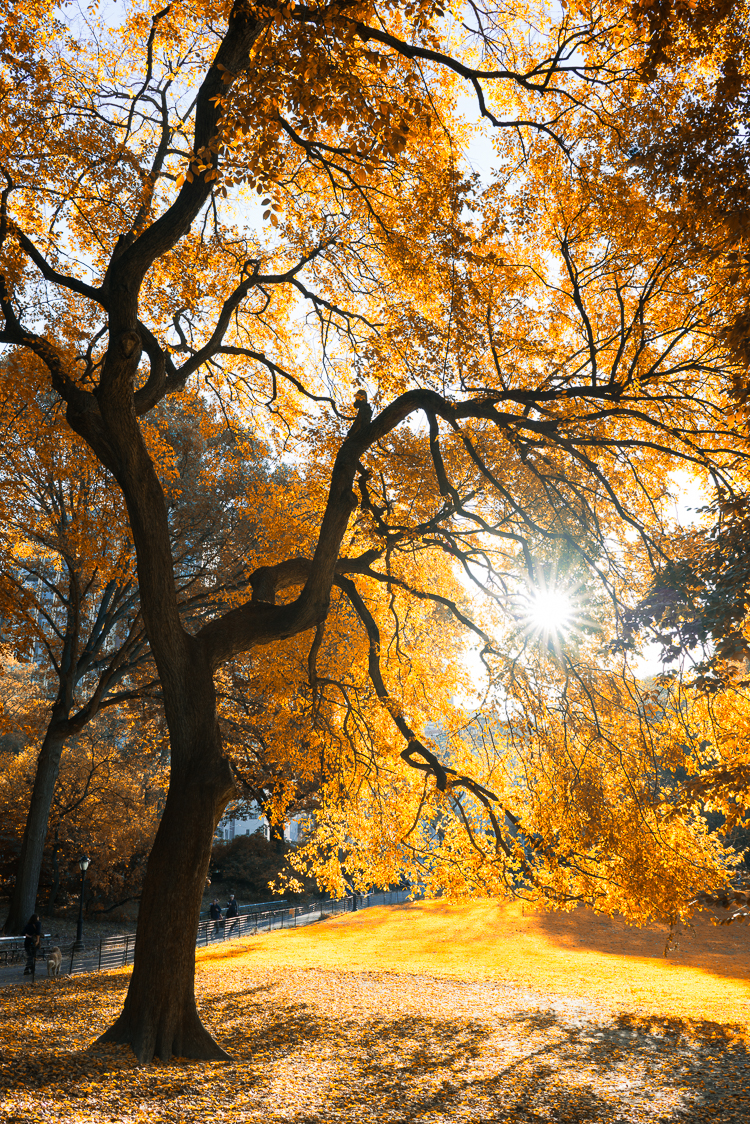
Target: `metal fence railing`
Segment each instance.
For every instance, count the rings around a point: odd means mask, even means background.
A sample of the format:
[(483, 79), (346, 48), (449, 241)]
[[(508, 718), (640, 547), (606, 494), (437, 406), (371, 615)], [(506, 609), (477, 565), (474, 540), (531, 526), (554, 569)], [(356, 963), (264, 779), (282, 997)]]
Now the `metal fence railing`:
[[(21, 963), (25, 964), (27, 958), (24, 946), (24, 936), (0, 937), (0, 967), (8, 967)], [(50, 943), (50, 934), (43, 934), (38, 956), (41, 958), (45, 949)]]
[(252, 906), (241, 906), (238, 917), (204, 921), (199, 922), (196, 944), (201, 948), (217, 940), (234, 939), (271, 931), (275, 929), (296, 928), (299, 923), (305, 924), (323, 915), (328, 916), (376, 905), (393, 904), (406, 900), (409, 891), (386, 891), (369, 894), (290, 907), (259, 910)]
[[(287, 899), (275, 899), (277, 900), (258, 903), (237, 903), (241, 912), (256, 911), (261, 912), (276, 909), (280, 909), (288, 905)], [(208, 920), (210, 915), (210, 910), (205, 910), (200, 913), (200, 920)]]
[[(127, 966), (133, 962), (135, 943), (135, 934), (124, 934), (126, 935), (103, 938), (99, 943), (97, 969), (98, 971)], [(73, 972), (73, 963), (69, 971)]]
[[(405, 901), (410, 891), (384, 891), (303, 905), (259, 909), (253, 905), (241, 906), (238, 917), (199, 921), (196, 939), (196, 947), (206, 947), (216, 942), (245, 938), (256, 934), (297, 927), (323, 917), (345, 913), (378, 905), (396, 904)], [(76, 951), (74, 944), (63, 949), (63, 970), (71, 975), (123, 967), (133, 963), (135, 943), (135, 934), (124, 934), (103, 938), (95, 944)], [(43, 958), (41, 964), (37, 963), (37, 971), (46, 975), (46, 965)], [(48, 937), (42, 952), (42, 958), (46, 957), (46, 949), (50, 942)]]

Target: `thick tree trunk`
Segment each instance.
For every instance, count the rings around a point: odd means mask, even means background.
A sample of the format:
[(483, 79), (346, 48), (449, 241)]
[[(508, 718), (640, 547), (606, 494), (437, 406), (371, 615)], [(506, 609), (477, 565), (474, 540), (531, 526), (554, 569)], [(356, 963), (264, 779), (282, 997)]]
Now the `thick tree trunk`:
[(195, 946), (201, 901), (206, 881), (215, 827), (234, 788), (229, 765), (222, 752), (210, 671), (202, 669), (201, 682), (184, 683), (187, 703), (181, 721), (171, 724), (172, 769), (167, 799), (147, 868), (140, 905), (133, 973), (122, 1013), (100, 1041), (130, 1044), (140, 1062), (150, 1062), (155, 1055), (165, 1062), (173, 1056), (200, 1059), (228, 1058), (204, 1027), (197, 1012), (194, 991)]
[[(102, 376), (101, 414), (110, 434), (119, 482), (123, 488), (137, 555), (139, 588), (143, 618), (160, 679), (171, 750), (169, 791), (145, 875), (138, 922), (133, 972), (122, 1013), (100, 1040), (130, 1045), (140, 1063), (148, 1063), (156, 1056), (165, 1062), (173, 1056), (201, 1059), (227, 1058), (200, 1021), (194, 995), (195, 943), (202, 895), (205, 888), (215, 827), (235, 787), (230, 767), (222, 751), (211, 662), (204, 643), (187, 633), (180, 619), (174, 583), (169, 524), (163, 491), (138, 427), (133, 408), (132, 383), (140, 352), (132, 290), (126, 284), (120, 291), (116, 319), (110, 318), (110, 336), (118, 342), (109, 348)], [(134, 320), (128, 324), (128, 304)]]
[(65, 728), (66, 724), (64, 715), (53, 713), (37, 762), (36, 772), (29, 810), (20, 853), (15, 884), (11, 897), (9, 911), (4, 927), (5, 933), (20, 934), (35, 909), (41, 868), (51, 806), (59, 770), (62, 751), (69, 732)]

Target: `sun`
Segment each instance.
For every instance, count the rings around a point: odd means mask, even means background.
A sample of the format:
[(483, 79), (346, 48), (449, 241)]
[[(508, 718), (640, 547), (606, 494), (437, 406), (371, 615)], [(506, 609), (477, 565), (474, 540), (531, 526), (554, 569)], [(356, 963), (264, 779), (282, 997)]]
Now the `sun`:
[(513, 615), (518, 625), (528, 640), (539, 642), (542, 646), (560, 656), (564, 645), (580, 632), (583, 624), (592, 623), (583, 615), (582, 586), (556, 581), (556, 575), (552, 575), (552, 579), (547, 581), (540, 576), (536, 583), (528, 585), (514, 600)]
[(527, 619), (534, 631), (553, 633), (564, 632), (573, 622), (575, 612), (571, 597), (565, 592), (554, 589), (549, 590), (541, 589), (534, 591), (530, 591), (527, 608)]

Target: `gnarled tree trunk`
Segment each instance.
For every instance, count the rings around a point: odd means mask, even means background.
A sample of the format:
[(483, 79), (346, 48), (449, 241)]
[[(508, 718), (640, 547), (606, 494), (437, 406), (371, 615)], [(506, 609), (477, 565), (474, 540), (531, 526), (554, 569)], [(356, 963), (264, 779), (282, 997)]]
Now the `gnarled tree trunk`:
[[(100, 286), (71, 280), (76, 292), (106, 311), (108, 335), (95, 392), (85, 387), (62, 351), (24, 327), (7, 299), (0, 301), (6, 320), (4, 339), (33, 349), (49, 367), (53, 386), (67, 401), (67, 420), (118, 482), (125, 498), (136, 552), (142, 615), (161, 685), (171, 745), (171, 776), (167, 801), (147, 869), (139, 917), (134, 967), (123, 1012), (102, 1040), (131, 1044), (140, 1062), (175, 1055), (204, 1059), (226, 1057), (200, 1022), (194, 995), (195, 936), (215, 827), (234, 789), (230, 767), (222, 752), (212, 672), (237, 655), (315, 628), (326, 616), (342, 540), (357, 500), (353, 490), (354, 475), (363, 452), (413, 408), (391, 410), (382, 432), (370, 431), (371, 410), (363, 395), (357, 401), (357, 418), (336, 459), (329, 497), (313, 559), (293, 557), (254, 574), (252, 600), (211, 619), (194, 637), (183, 626), (178, 609), (166, 501), (137, 418), (147, 413), (168, 393), (182, 390), (187, 379), (219, 349), (233, 315), (257, 282), (257, 271), (243, 267), (239, 281), (226, 301), (206, 350), (196, 351), (179, 370), (139, 316), (139, 292), (151, 268), (187, 234), (214, 192), (224, 138), (223, 105), (234, 81), (252, 67), (251, 48), (271, 20), (238, 0), (230, 11), (224, 35), (195, 100), (193, 152), (211, 165), (203, 173), (186, 175), (167, 209), (151, 222), (152, 191), (148, 191), (130, 229), (119, 238)], [(167, 114), (152, 174), (157, 179), (173, 140)], [(293, 603), (276, 605), (276, 592), (297, 585), (303, 589)], [(145, 351), (150, 370), (144, 382), (141, 359)], [(357, 572), (370, 563), (371, 556), (359, 560)], [(155, 15), (153, 27), (168, 11)]]
[(215, 828), (234, 787), (230, 769), (222, 751), (211, 676), (207, 668), (193, 665), (193, 676), (184, 681), (185, 701), (181, 720), (171, 732), (173, 769), (167, 799), (147, 868), (141, 900), (132, 977), (122, 1013), (100, 1040), (130, 1044), (140, 1062), (148, 1062), (155, 1056), (167, 1062), (173, 1055), (198, 1059), (227, 1058), (227, 1054), (218, 1046), (201, 1022), (195, 1003), (194, 984), (196, 932)]

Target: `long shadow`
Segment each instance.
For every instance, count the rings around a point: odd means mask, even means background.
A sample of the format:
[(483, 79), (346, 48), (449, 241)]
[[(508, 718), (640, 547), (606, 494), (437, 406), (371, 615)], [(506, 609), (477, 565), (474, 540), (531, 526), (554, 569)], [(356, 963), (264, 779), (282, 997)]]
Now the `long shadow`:
[[(554, 914), (541, 912), (534, 914), (534, 926), (559, 947), (571, 951), (592, 950), (628, 958), (651, 958), (664, 962), (665, 945), (670, 932), (668, 927), (655, 925), (637, 928), (627, 925), (622, 919), (605, 917), (580, 908), (567, 913)], [(692, 923), (674, 929), (678, 947), (668, 950), (667, 963), (696, 968), (714, 975), (747, 981), (750, 976), (750, 932), (747, 927), (739, 925), (717, 926), (711, 924), (709, 916), (704, 913), (697, 916)]]
[[(337, 1034), (350, 1076), (345, 1089), (327, 1095), (324, 1108), (296, 1118), (306, 1124), (324, 1124), (332, 1120), (365, 1122), (387, 1120), (470, 1120), (487, 1124), (514, 1122), (556, 1124), (626, 1124), (646, 1117), (662, 1121), (704, 1121), (707, 1117), (728, 1124), (746, 1124), (750, 1116), (750, 1098), (747, 1081), (750, 1053), (730, 1029), (708, 1024), (688, 1037), (680, 1023), (641, 1022), (623, 1018), (609, 1025), (569, 1025), (554, 1015), (535, 1014), (498, 1019), (490, 1029), (484, 1021), (404, 1018), (338, 1026)], [(511, 1033), (519, 1048), (499, 1057), (493, 1072), (487, 1074), (481, 1060), (493, 1034), (503, 1039)]]
[[(750, 1054), (730, 1029), (707, 1025), (687, 1036), (682, 1025), (621, 1019), (608, 1025), (570, 1025), (552, 1013), (497, 1019), (490, 1028), (483, 1020), (403, 1018), (336, 1023), (290, 1007), (278, 1013), (273, 1029), (279, 1057), (308, 1050), (314, 1039), (335, 1041), (348, 1081), (326, 1093), (324, 1106), (295, 1117), (302, 1124), (328, 1124), (331, 1120), (367, 1122), (392, 1121), (468, 1120), (490, 1124), (512, 1121), (564, 1124), (628, 1124), (645, 1116), (662, 1121), (717, 1119), (728, 1124), (747, 1124), (750, 1114), (747, 1080)], [(497, 1063), (488, 1074), (482, 1057), (494, 1036), (516, 1040), (507, 1057), (493, 1053)]]

